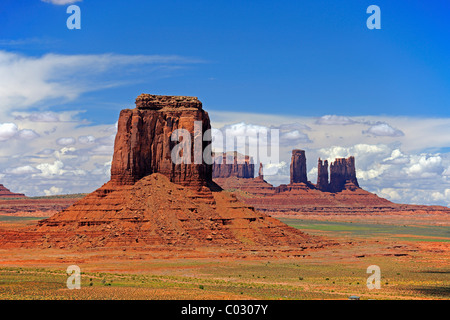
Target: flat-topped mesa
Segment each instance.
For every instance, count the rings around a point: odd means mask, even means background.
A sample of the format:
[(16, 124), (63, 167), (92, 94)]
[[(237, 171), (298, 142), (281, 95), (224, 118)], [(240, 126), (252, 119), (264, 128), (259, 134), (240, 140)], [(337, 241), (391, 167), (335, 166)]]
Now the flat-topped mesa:
[[(159, 102), (152, 107), (124, 110), (120, 113), (111, 172), (111, 180), (73, 205), (49, 218), (39, 221), (37, 226), (12, 232), (0, 230), (0, 247), (84, 248), (115, 247), (123, 248), (149, 246), (172, 253), (174, 249), (180, 246), (189, 250), (178, 250), (192, 256), (192, 248), (217, 246), (221, 256), (224, 248), (232, 247), (242, 257), (242, 249), (260, 250), (266, 258), (268, 252), (298, 252), (308, 248), (318, 248), (323, 246), (322, 240), (316, 240), (310, 236), (271, 217), (260, 213), (239, 201), (236, 195), (224, 191), (212, 181), (212, 170), (211, 159), (198, 159), (198, 152), (211, 156), (209, 143), (202, 140), (210, 126), (208, 114), (200, 108), (185, 107), (181, 101), (193, 101), (185, 98), (174, 101), (173, 97), (140, 96), (138, 101)], [(171, 154), (182, 150), (184, 163), (178, 164), (172, 163)], [(270, 185), (258, 179), (239, 179), (262, 185)], [(186, 129), (178, 134), (184, 139), (172, 139), (176, 129)], [(250, 157), (244, 158), (244, 162), (250, 165)], [(197, 161), (187, 163), (190, 157)]]
[(143, 110), (149, 110), (172, 109), (202, 109), (202, 104), (197, 97), (181, 96), (166, 96), (162, 95), (140, 94), (136, 99), (136, 108)]
[(359, 186), (356, 176), (355, 159), (352, 155), (348, 158), (338, 158), (330, 164), (330, 179), (329, 190), (332, 192), (338, 192), (346, 189), (346, 184), (353, 184), (355, 188)]
[(299, 183), (308, 183), (307, 179), (306, 162), (305, 150), (294, 149), (292, 152), (291, 162), (290, 169), (290, 184)]
[(12, 192), (1, 184), (0, 185), (0, 198), (19, 198), (25, 197), (25, 195), (20, 193), (14, 193)]
[(227, 178), (231, 177), (244, 178), (254, 178), (254, 165), (252, 157), (245, 155), (245, 156), (237, 152), (233, 152), (231, 153), (221, 153), (213, 154), (214, 160), (212, 172), (212, 176), (214, 179), (219, 178)]
[(322, 191), (329, 191), (329, 187), (328, 176), (329, 178), (328, 171), (328, 161), (326, 160), (322, 161), (319, 157), (318, 164), (318, 174), (316, 188)]
[[(114, 152), (111, 169), (111, 181), (117, 185), (132, 185), (144, 177), (154, 173), (160, 173), (168, 177), (172, 182), (186, 186), (200, 187), (209, 185), (212, 181), (212, 165), (206, 163), (203, 156), (198, 159), (194, 153), (202, 153), (210, 142), (202, 138), (205, 132), (211, 128), (208, 113), (203, 110), (201, 102), (195, 97), (173, 96), (163, 96), (143, 94), (136, 99), (136, 109), (122, 109), (118, 122), (118, 130), (115, 141)], [(172, 141), (172, 133), (177, 129), (186, 129), (190, 134), (190, 142), (186, 141), (187, 145), (183, 152), (187, 151), (191, 154), (186, 157), (191, 161), (184, 161), (178, 164), (172, 160), (172, 150), (179, 144), (182, 139)], [(194, 148), (194, 145), (201, 146), (201, 148)], [(179, 157), (185, 157), (181, 152)]]

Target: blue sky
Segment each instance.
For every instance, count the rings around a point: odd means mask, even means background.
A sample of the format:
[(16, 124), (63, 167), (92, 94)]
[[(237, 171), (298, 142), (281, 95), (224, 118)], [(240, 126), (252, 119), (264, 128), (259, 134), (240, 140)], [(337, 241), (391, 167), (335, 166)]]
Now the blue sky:
[[(177, 55), (200, 61), (158, 77), (146, 77), (144, 68), (138, 76), (140, 84), (130, 82), (119, 90), (113, 89), (97, 91), (94, 95), (84, 94), (76, 101), (91, 106), (86, 116), (93, 121), (112, 122), (121, 106), (143, 91), (164, 94), (197, 95), (211, 110), (247, 111), (316, 116), (338, 112), (345, 115), (376, 114), (430, 116), (449, 116), (450, 80), (449, 4), (445, 0), (426, 3), (422, 1), (156, 1), (78, 1), (82, 14), (82, 30), (68, 30), (65, 26), (67, 5), (54, 5), (37, 0), (6, 1), (0, 4), (0, 39), (4, 40), (0, 49), (16, 51), (32, 56), (39, 56), (49, 52), (63, 54), (96, 54), (111, 53), (133, 55)], [(381, 7), (382, 30), (369, 30), (366, 26), (366, 7), (375, 3)], [(101, 104), (110, 102), (118, 104), (107, 117), (103, 116), (106, 107)], [(22, 45), (6, 45), (5, 40), (23, 40)]]
[[(209, 113), (215, 127), (232, 129), (237, 134), (260, 127), (281, 129), (284, 137), (277, 174), (267, 179), (275, 184), (288, 182), (290, 149), (298, 148), (307, 150), (309, 176), (314, 183), (317, 157), (330, 158), (357, 155), (356, 163), (361, 186), (396, 202), (450, 205), (450, 41), (450, 4), (446, 1), (264, 1), (183, 1), (1, 0), (0, 5), (0, 181), (15, 191), (35, 195), (92, 191), (108, 180), (116, 122), (120, 109), (133, 107), (135, 97), (142, 93), (198, 96)], [(67, 30), (66, 23), (70, 1), (81, 7), (81, 30)], [(366, 8), (373, 3), (381, 8), (381, 30), (368, 30)]]

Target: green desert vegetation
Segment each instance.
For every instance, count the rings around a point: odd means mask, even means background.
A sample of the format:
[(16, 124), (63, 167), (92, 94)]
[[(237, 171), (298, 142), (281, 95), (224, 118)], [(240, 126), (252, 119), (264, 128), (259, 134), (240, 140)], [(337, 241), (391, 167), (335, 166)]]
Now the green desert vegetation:
[(342, 236), (362, 238), (372, 238), (381, 236), (399, 240), (410, 241), (446, 242), (450, 242), (450, 229), (446, 226), (422, 225), (399, 225), (347, 222), (325, 221), (307, 220), (280, 218), (281, 221), (293, 227), (306, 231), (311, 234), (337, 236)]
[[(56, 250), (49, 253), (50, 262), (41, 264), (42, 268), (37, 268), (40, 264), (30, 262), (24, 265), (7, 263), (0, 268), (0, 299), (346, 299), (351, 295), (357, 295), (364, 299), (450, 299), (450, 272), (447, 255), (435, 249), (416, 249), (415, 244), (426, 243), (445, 246), (448, 239), (448, 228), (435, 226), (407, 226), (286, 219), (282, 220), (308, 233), (324, 236), (328, 239), (335, 239), (344, 245), (306, 252), (303, 258), (250, 257), (213, 259), (208, 257), (200, 258), (154, 258), (150, 253), (129, 251), (125, 254), (120, 250), (77, 253)], [(67, 278), (66, 269), (70, 264), (77, 264), (81, 269), (81, 290), (69, 290), (66, 285)], [(381, 289), (367, 289), (366, 282), (369, 275), (365, 272), (370, 265), (378, 265), (381, 270)], [(3, 223), (7, 224), (21, 221), (29, 223), (33, 218), (3, 218)], [(7, 254), (6, 260), (13, 259)]]
[[(147, 261), (133, 267), (137, 270), (125, 273), (111, 272), (81, 272), (81, 290), (70, 290), (66, 288), (67, 275), (64, 270), (55, 268), (4, 267), (0, 269), (0, 299), (219, 299), (223, 298), (242, 299), (346, 299), (351, 295), (359, 295), (363, 299), (449, 299), (449, 278), (450, 270), (429, 266), (424, 262), (412, 264), (407, 260), (396, 257), (379, 257), (368, 261), (345, 261), (341, 263), (321, 262), (315, 258), (300, 260), (294, 262), (254, 261), (223, 261), (219, 262), (207, 261), (182, 260), (162, 262), (158, 261)], [(366, 268), (369, 263), (379, 265), (382, 271), (381, 290), (369, 290), (366, 286)]]

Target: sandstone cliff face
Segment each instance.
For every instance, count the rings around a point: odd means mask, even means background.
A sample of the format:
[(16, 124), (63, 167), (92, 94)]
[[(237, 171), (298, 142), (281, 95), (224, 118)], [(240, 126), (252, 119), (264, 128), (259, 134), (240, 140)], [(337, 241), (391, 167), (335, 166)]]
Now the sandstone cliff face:
[(307, 183), (306, 159), (305, 152), (304, 150), (300, 150), (296, 149), (292, 151), (291, 163), (290, 168), (290, 184), (299, 183)]
[[(142, 178), (156, 172), (160, 173), (168, 177), (171, 182), (187, 186), (201, 187), (212, 181), (212, 166), (203, 160), (199, 165), (194, 163), (195, 142), (201, 143), (201, 153), (210, 142), (203, 140), (201, 135), (194, 136), (194, 121), (201, 121), (201, 134), (210, 128), (210, 122), (208, 114), (202, 108), (202, 104), (197, 98), (176, 96), (161, 96), (142, 94), (136, 100), (136, 109), (126, 109), (121, 111), (118, 123), (118, 131), (116, 136), (111, 171), (111, 181), (119, 185), (131, 185)], [(174, 164), (171, 155), (171, 150), (180, 142), (171, 140), (172, 132), (177, 129), (186, 129), (191, 133), (190, 154), (190, 163)]]
[(263, 166), (263, 165), (261, 162), (259, 167), (258, 174), (258, 178), (263, 181), (264, 181)]
[(339, 158), (330, 164), (330, 179), (328, 183), (328, 163), (326, 159), (323, 163), (319, 158), (318, 165), (318, 176), (317, 181), (316, 188), (322, 191), (334, 192), (334, 193), (342, 191), (346, 189), (353, 190), (351, 189), (360, 188), (356, 176), (355, 159), (352, 155), (348, 158)]
[(330, 179), (329, 190), (332, 192), (338, 192), (343, 190), (346, 188), (346, 184), (352, 184), (356, 187), (360, 187), (359, 186), (356, 176), (355, 162), (355, 158), (352, 156), (348, 158), (339, 158), (330, 164)]
[(235, 152), (231, 153), (213, 154), (214, 161), (212, 171), (212, 176), (215, 180), (215, 178), (227, 178), (231, 177), (244, 178), (254, 178), (254, 165), (251, 157), (242, 155)]
[(1, 184), (0, 185), (0, 198), (12, 198), (25, 197), (25, 195), (23, 194), (18, 193), (14, 193), (12, 192)]
[(329, 191), (329, 183), (328, 166), (328, 162), (327, 160), (323, 161), (319, 158), (318, 163), (318, 174), (316, 188), (322, 191)]

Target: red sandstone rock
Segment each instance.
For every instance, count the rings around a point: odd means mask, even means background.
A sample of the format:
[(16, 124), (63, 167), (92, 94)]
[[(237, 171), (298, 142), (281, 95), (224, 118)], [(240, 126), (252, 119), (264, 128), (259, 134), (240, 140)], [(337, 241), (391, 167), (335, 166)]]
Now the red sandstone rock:
[(329, 191), (328, 172), (328, 162), (326, 159), (323, 163), (319, 157), (318, 164), (318, 174), (316, 188), (322, 191)]
[[(42, 247), (57, 247), (61, 245), (68, 247), (94, 247), (164, 245), (195, 246), (208, 244), (223, 245), (233, 245), (306, 246), (311, 247), (319, 243), (301, 232), (284, 224), (277, 220), (259, 212), (237, 200), (236, 197), (227, 192), (213, 192), (206, 188), (201, 193), (195, 189), (171, 183), (165, 175), (154, 173), (140, 180), (133, 185), (119, 185), (109, 182), (71, 207), (46, 220), (42, 220), (32, 232), (39, 233)], [(28, 246), (27, 241), (23, 241), (22, 246)]]
[(329, 190), (333, 192), (337, 192), (341, 191), (345, 189), (347, 183), (353, 184), (352, 188), (353, 187), (359, 187), (359, 185), (356, 176), (355, 162), (355, 158), (352, 156), (348, 158), (339, 158), (330, 164), (330, 179)]
[[(202, 137), (194, 137), (194, 121), (199, 121), (201, 125), (201, 134), (210, 128), (210, 122), (208, 114), (202, 108), (202, 103), (195, 97), (161, 96), (142, 94), (136, 100), (136, 109), (126, 109), (121, 111), (118, 123), (118, 131), (116, 136), (111, 171), (111, 181), (119, 185), (131, 185), (147, 175), (157, 172), (166, 175), (172, 182), (188, 186), (197, 187), (206, 186), (207, 182), (212, 180), (212, 167), (204, 161), (203, 156), (200, 164), (195, 164), (194, 145), (200, 138), (201, 152), (208, 145), (209, 141), (203, 141)], [(177, 129), (186, 129), (191, 133), (190, 158), (190, 163), (174, 164), (171, 155), (171, 151), (178, 142), (171, 139), (172, 132)]]
[[(288, 186), (284, 184), (275, 187), (260, 179), (241, 179), (237, 178), (215, 179), (215, 182), (225, 189), (234, 190), (240, 190), (246, 193), (237, 193), (240, 200), (255, 207), (257, 210), (274, 213), (330, 214), (346, 213), (367, 214), (389, 212), (418, 211), (417, 206), (408, 206), (396, 204), (364, 190), (359, 187), (356, 177), (355, 162), (354, 157), (336, 159), (331, 168), (332, 177), (329, 184), (328, 179), (328, 161), (318, 160), (318, 181), (315, 186), (306, 180), (306, 160), (304, 150), (294, 150), (292, 155), (291, 172), (291, 182)], [(437, 210), (430, 207), (426, 207), (431, 213)], [(436, 211), (446, 211), (440, 208)], [(295, 182), (302, 180), (307, 182)]]
[(305, 152), (306, 151), (297, 149), (292, 151), (291, 163), (290, 168), (290, 184), (299, 183), (308, 183), (307, 179), (306, 160)]
[(18, 198), (25, 197), (25, 195), (23, 194), (18, 193), (14, 193), (12, 192), (1, 184), (0, 185), (0, 198)]
[[(177, 166), (171, 162), (170, 156), (173, 143), (170, 139), (171, 133), (177, 128), (185, 128), (193, 135), (193, 120), (201, 121), (201, 135), (210, 127), (209, 117), (201, 108), (201, 104), (196, 98), (184, 97), (141, 95), (136, 101), (137, 108), (133, 110), (123, 110), (120, 115), (118, 131), (115, 142), (111, 181), (60, 213), (39, 222), (38, 226), (14, 232), (0, 232), (0, 243), (3, 247), (12, 246), (30, 247), (35, 246), (67, 248), (72, 247), (91, 247), (161, 245), (194, 246), (202, 245), (251, 246), (286, 246), (294, 250), (324, 246), (321, 242), (269, 216), (255, 211), (253, 207), (243, 204), (232, 194), (222, 191), (211, 179), (211, 165), (190, 163)], [(201, 153), (208, 149), (202, 140)], [(257, 179), (244, 180), (256, 180), (261, 184), (266, 182)]]
[(231, 177), (244, 178), (254, 178), (254, 166), (253, 161), (251, 157), (242, 155), (236, 152), (231, 153), (222, 153), (213, 155), (214, 160), (212, 178), (227, 178)]
[(258, 178), (263, 181), (264, 181), (263, 169), (263, 165), (261, 162), (260, 165), (258, 173)]
[(242, 190), (243, 192), (257, 195), (262, 196), (267, 196), (272, 195), (276, 192), (276, 188), (272, 185), (267, 182), (259, 177), (255, 178), (243, 178), (232, 177), (228, 178), (218, 178), (214, 179), (214, 182), (224, 189), (236, 191), (237, 190)]
[(304, 183), (289, 185), (282, 185), (275, 187), (258, 179), (240, 179), (234, 177), (225, 179), (215, 179), (215, 182), (226, 190), (231, 190), (236, 194), (237, 198), (248, 205), (255, 207), (256, 210), (269, 213), (272, 216), (278, 215), (321, 216), (353, 216), (355, 215), (363, 217), (367, 215), (431, 215), (435, 214), (450, 215), (450, 209), (445, 207), (435, 206), (411, 205), (399, 204), (393, 203), (374, 194), (357, 187), (352, 183), (347, 183), (344, 190), (336, 193), (328, 192), (323, 192)]

